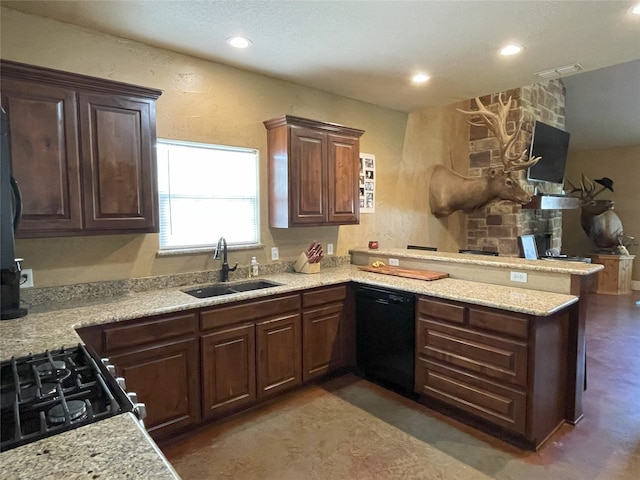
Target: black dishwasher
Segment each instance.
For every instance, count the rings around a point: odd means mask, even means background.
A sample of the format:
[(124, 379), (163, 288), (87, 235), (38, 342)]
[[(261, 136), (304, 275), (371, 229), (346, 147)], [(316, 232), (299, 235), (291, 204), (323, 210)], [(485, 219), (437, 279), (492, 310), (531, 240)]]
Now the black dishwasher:
[(360, 376), (406, 396), (414, 398), (415, 330), (415, 296), (404, 292), (372, 287), (359, 286), (356, 290), (356, 303), (357, 371)]

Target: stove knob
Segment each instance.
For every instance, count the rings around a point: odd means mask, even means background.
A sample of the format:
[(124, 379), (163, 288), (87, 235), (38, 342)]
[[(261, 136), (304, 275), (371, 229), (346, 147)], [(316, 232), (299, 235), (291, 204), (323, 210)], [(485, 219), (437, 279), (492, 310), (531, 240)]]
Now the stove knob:
[(136, 403), (135, 406), (135, 410), (136, 410), (138, 414), (138, 418), (142, 421), (146, 418), (147, 414), (146, 407), (144, 403)]
[(136, 405), (138, 402), (137, 394), (134, 392), (129, 392), (128, 391), (127, 396), (134, 405)]
[(105, 357), (104, 357), (100, 359), (102, 364), (106, 367), (107, 371), (114, 377), (116, 377), (116, 373), (115, 366), (110, 363), (110, 359)]
[(126, 386), (125, 379), (122, 377), (116, 377), (116, 381), (117, 383), (121, 389), (126, 391)]

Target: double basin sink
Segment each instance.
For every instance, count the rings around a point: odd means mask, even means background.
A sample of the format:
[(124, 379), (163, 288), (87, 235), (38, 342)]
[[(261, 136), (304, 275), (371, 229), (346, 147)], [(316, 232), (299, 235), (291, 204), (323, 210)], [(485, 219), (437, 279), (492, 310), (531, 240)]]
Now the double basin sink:
[(241, 282), (225, 284), (218, 284), (200, 287), (183, 292), (197, 298), (207, 298), (244, 292), (279, 286), (282, 284), (263, 280), (258, 280), (256, 281)]

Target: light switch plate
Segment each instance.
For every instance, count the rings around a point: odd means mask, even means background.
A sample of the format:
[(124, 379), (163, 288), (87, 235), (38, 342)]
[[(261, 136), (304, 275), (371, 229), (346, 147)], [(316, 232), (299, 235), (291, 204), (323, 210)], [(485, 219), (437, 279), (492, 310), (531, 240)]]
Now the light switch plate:
[(327, 254), (329, 255), (333, 255), (334, 253), (333, 245), (332, 243), (328, 243), (327, 246)]
[(389, 265), (392, 266), (399, 266), (399, 259), (391, 258), (389, 260)]
[(278, 260), (279, 258), (279, 251), (278, 247), (272, 247), (271, 252), (271, 259), (274, 260)]

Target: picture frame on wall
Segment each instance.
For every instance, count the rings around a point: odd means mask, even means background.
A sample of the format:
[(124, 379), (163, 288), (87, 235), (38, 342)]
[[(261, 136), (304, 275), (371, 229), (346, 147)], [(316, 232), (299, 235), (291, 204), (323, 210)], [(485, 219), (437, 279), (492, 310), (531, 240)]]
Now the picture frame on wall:
[(360, 206), (360, 213), (374, 213), (375, 211), (376, 174), (375, 163), (375, 154), (360, 153), (360, 170), (359, 174)]

